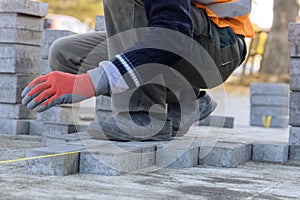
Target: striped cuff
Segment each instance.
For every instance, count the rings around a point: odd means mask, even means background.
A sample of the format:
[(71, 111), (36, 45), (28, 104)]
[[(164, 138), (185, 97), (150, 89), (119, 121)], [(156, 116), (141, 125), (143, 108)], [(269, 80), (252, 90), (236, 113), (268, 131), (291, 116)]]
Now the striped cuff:
[(99, 63), (99, 67), (96, 68), (88, 71), (87, 73), (88, 73), (96, 91), (96, 96), (98, 95), (115, 92), (122, 92), (128, 90), (129, 88), (128, 86), (122, 77), (122, 76), (116, 67), (112, 62), (108, 61), (103, 61)]
[(141, 85), (142, 85), (142, 80), (140, 76), (131, 61), (123, 54), (120, 54), (115, 56), (113, 61), (112, 62), (122, 76), (129, 88), (135, 88)]

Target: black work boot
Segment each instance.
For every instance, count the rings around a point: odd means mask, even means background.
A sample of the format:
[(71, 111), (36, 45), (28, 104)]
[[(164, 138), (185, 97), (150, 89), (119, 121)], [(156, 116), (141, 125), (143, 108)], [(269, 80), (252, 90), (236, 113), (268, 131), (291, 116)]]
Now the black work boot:
[(124, 113), (113, 114), (111, 111), (97, 111), (96, 115), (98, 120), (93, 121), (86, 132), (90, 133), (94, 138), (103, 139), (107, 139), (117, 141), (168, 141), (172, 139), (172, 122), (169, 120), (161, 119), (153, 117), (150, 120), (149, 114), (144, 112)]
[(166, 93), (164, 87), (158, 86), (153, 84), (142, 87), (138, 89), (133, 93), (121, 93), (115, 94), (112, 98), (103, 96), (97, 97), (98, 102), (96, 106), (96, 113), (97, 119), (89, 127), (87, 131), (94, 137), (101, 139), (105, 139), (121, 141), (146, 141), (150, 140), (155, 141), (167, 141), (172, 139), (172, 122), (167, 119), (167, 112), (165, 98)]
[(172, 121), (173, 128), (172, 129), (172, 135), (173, 137), (178, 136), (182, 136), (186, 134), (193, 123), (199, 120), (205, 119), (207, 117), (214, 111), (217, 105), (217, 104), (209, 95), (209, 94), (204, 91), (201, 91), (196, 101), (183, 103), (168, 103), (168, 119)]

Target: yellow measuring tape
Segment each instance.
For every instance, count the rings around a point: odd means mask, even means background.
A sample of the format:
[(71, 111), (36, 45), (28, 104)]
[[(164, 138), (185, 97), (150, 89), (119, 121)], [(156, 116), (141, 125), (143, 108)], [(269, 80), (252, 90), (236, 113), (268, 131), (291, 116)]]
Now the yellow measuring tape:
[(66, 155), (70, 155), (80, 153), (80, 151), (75, 151), (73, 152), (67, 152), (55, 154), (44, 155), (42, 156), (29, 157), (25, 158), (21, 158), (10, 160), (8, 160), (0, 161), (0, 165), (3, 164), (18, 162), (31, 160), (38, 159), (48, 158), (52, 157), (56, 157)]
[(262, 123), (265, 128), (269, 128), (271, 126), (272, 116), (262, 116)]

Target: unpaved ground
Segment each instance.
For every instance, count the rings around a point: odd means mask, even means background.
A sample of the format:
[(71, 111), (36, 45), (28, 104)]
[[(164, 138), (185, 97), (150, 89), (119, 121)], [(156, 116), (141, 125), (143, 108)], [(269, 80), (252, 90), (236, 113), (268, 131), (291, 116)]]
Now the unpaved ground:
[[(300, 164), (296, 165), (279, 165), (249, 162), (237, 168), (228, 169), (222, 168), (210, 168), (200, 167), (188, 169), (162, 169), (157, 171), (147, 172), (138, 172), (117, 177), (104, 176), (98, 175), (84, 175), (80, 174), (63, 177), (29, 175), (24, 173), (25, 162), (19, 162), (8, 164), (0, 165), (0, 200), (11, 199), (96, 199), (205, 199), (300, 199)], [(40, 146), (40, 139), (36, 137), (24, 137), (14, 136), (12, 137), (0, 135), (1, 153), (1, 160), (15, 158), (24, 156), (24, 150), (30, 148)]]

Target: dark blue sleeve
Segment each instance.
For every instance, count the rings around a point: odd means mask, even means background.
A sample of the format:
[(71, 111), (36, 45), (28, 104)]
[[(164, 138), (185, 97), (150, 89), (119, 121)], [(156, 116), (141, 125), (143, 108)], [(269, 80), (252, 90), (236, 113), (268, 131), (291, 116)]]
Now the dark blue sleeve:
[[(148, 32), (143, 39), (135, 43), (134, 46), (128, 49), (123, 53), (115, 56), (112, 60), (113, 63), (118, 69), (122, 75), (127, 74), (126, 83), (131, 87), (137, 87), (142, 80), (138, 79), (143, 79), (139, 73), (134, 69), (141, 65), (151, 63), (156, 63), (165, 65), (171, 67), (182, 58), (181, 56), (171, 52), (181, 52), (186, 50), (186, 44), (184, 44), (184, 38), (188, 37), (188, 38), (192, 37), (193, 31), (193, 25), (190, 13), (191, 7), (190, 0), (144, 0), (144, 5), (148, 21), (148, 25), (150, 28)], [(170, 51), (159, 48), (162, 44), (170, 49)], [(172, 37), (173, 33), (177, 36), (182, 35), (179, 37)], [(131, 71), (130, 74), (126, 72)]]

